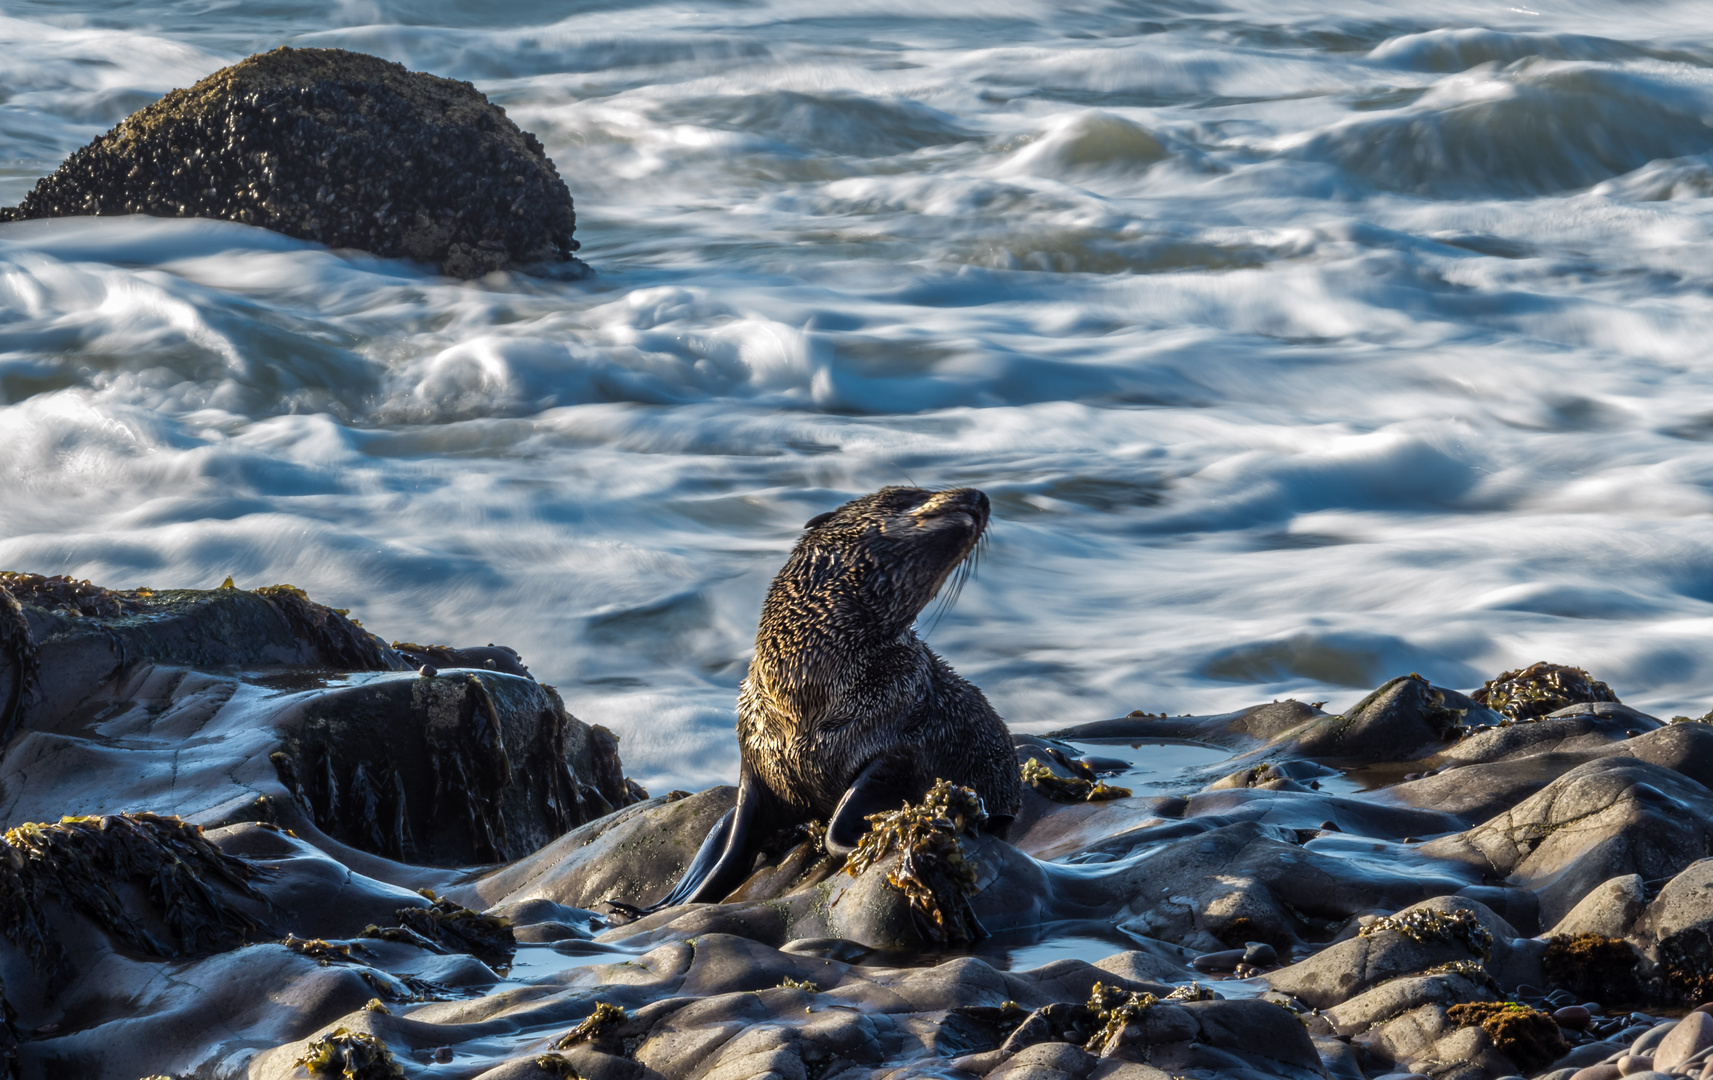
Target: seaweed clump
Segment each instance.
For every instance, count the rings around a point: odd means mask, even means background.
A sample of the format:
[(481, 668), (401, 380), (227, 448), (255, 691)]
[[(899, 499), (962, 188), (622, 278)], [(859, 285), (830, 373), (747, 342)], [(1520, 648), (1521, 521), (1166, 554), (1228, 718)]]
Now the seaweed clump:
[(522, 262), (571, 260), (575, 216), (571, 196), (538, 138), (521, 130), (471, 84), (414, 72), (377, 57), (343, 50), (277, 48), (216, 72), (187, 89), (174, 90), (79, 150), (13, 208), (0, 209), (0, 221), (80, 215), (147, 214), (155, 216), (216, 218), (259, 226), (302, 239), (435, 263), (447, 274), (468, 279)]
[(1086, 1051), (1098, 1056), (1118, 1043), (1125, 1028), (1138, 1019), (1160, 999), (1151, 993), (1129, 991), (1097, 982), (1093, 987), (1086, 1006), (1098, 1028), (1085, 1044)]
[(916, 806), (906, 803), (901, 809), (867, 816), (871, 825), (846, 863), (846, 872), (855, 877), (896, 848), (899, 853), (896, 867), (887, 873), (887, 881), (906, 895), (915, 926), (922, 939), (937, 944), (974, 941), (987, 937), (968, 899), (976, 886), (977, 866), (965, 857), (958, 836), (974, 833), (988, 820), (981, 798), (971, 789), (939, 779)]
[(1460, 945), (1483, 960), (1490, 958), (1493, 939), (1491, 932), (1483, 926), (1470, 909), (1460, 908), (1450, 913), (1429, 909), (1420, 909), (1399, 915), (1383, 916), (1361, 929), (1360, 937), (1372, 937), (1384, 931), (1396, 931), (1419, 943), (1444, 942)]
[[(225, 951), (266, 932), (266, 927), (222, 898), (214, 882), (252, 900), (264, 901), (249, 883), (262, 872), (245, 861), (225, 854), (203, 837), (201, 828), (171, 816), (141, 813), (64, 818), (57, 824), (26, 823), (7, 831), (0, 841), (0, 930), (11, 944), (27, 951), (37, 974), (54, 981), (68, 974), (66, 953), (42, 908), (51, 897), (82, 913), (127, 947), (161, 958)], [(163, 941), (136, 917), (135, 890), (167, 930), (168, 940)]]
[(1598, 702), (1618, 703), (1619, 699), (1605, 682), (1593, 679), (1586, 670), (1569, 666), (1538, 662), (1526, 668), (1505, 672), (1470, 695), (1476, 701), (1514, 721), (1537, 719), (1575, 704)]
[(0, 746), (7, 742), (23, 712), (25, 702), (35, 688), (40, 665), (39, 653), (21, 606), (4, 584), (0, 582), (0, 665), (9, 665), (11, 669), (9, 684), (0, 689), (4, 696), (0, 701)]
[(1451, 1006), (1447, 1015), (1455, 1024), (1481, 1027), (1499, 1051), (1525, 1072), (1534, 1072), (1544, 1068), (1568, 1052), (1570, 1048), (1561, 1035), (1558, 1024), (1546, 1013), (1515, 1002), (1473, 1002)]
[(61, 575), (49, 576), (18, 572), (0, 572), (0, 588), (8, 592), (21, 604), (29, 604), (57, 614), (77, 617), (116, 618), (149, 610), (143, 598), (153, 594), (150, 590), (142, 589), (125, 592), (110, 590), (87, 581)]
[(1610, 1003), (1635, 1001), (1641, 998), (1641, 987), (1637, 972), (1643, 957), (1628, 941), (1590, 933), (1571, 936), (1559, 935), (1550, 939), (1541, 959), (1543, 975), (1549, 983), (1563, 988), (1583, 999)]
[(341, 1027), (310, 1042), (302, 1056), (295, 1060), (294, 1065), (301, 1066), (313, 1075), (342, 1077), (346, 1080), (401, 1080), (405, 1075), (385, 1043), (371, 1034)]
[(1703, 927), (1693, 927), (1688, 930), (1671, 935), (1659, 942), (1660, 969), (1669, 988), (1686, 1002), (1697, 1003), (1713, 1000), (1713, 964), (1709, 958), (1713, 953), (1713, 941)]
[(561, 1080), (581, 1080), (570, 1060), (559, 1054), (538, 1055), (533, 1062), (538, 1068)]
[(628, 1012), (622, 1007), (606, 1002), (597, 1002), (593, 1012), (575, 1027), (553, 1043), (553, 1050), (566, 1050), (583, 1043), (598, 1045), (610, 1039), (618, 1026), (626, 1020)]
[(457, 952), (467, 953), (498, 969), (509, 968), (516, 952), (516, 940), (510, 922), (503, 917), (477, 912), (444, 898), (439, 898), (428, 888), (420, 893), (432, 904), (396, 909), (399, 926), (382, 928), (370, 923), (361, 933), (362, 937), (405, 942), (440, 953)]
[(1072, 768), (1087, 774), (1068, 777), (1060, 776), (1037, 758), (1031, 757), (1021, 768), (1021, 779), (1047, 798), (1063, 803), (1094, 802), (1130, 797), (1132, 793), (1130, 789), (1109, 785), (1098, 779), (1092, 771), (1076, 763), (1071, 764)]

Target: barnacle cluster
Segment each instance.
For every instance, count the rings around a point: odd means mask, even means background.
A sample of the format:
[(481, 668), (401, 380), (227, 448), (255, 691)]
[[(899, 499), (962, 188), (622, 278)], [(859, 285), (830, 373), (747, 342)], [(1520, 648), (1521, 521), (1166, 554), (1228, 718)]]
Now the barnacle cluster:
[(1432, 909), (1420, 909), (1397, 915), (1381, 917), (1361, 929), (1360, 936), (1371, 937), (1385, 931), (1396, 931), (1419, 943), (1442, 942), (1457, 944), (1484, 960), (1490, 958), (1493, 936), (1469, 908), (1460, 908), (1448, 913)]

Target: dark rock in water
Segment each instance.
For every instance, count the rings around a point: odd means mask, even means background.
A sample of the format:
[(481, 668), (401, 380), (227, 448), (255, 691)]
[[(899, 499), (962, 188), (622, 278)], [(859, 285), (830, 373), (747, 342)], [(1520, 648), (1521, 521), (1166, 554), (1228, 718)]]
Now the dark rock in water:
[(415, 72), (376, 57), (342, 50), (281, 48), (230, 66), (135, 113), (68, 159), (56, 172), (40, 181), (16, 208), (0, 209), (0, 221), (84, 215), (144, 214), (163, 217), (209, 217), (240, 222), (331, 245), (433, 263), (449, 275), (467, 278), (531, 262), (570, 261), (577, 247), (572, 199), (538, 139), (520, 129), (470, 84)]
[(1440, 750), (1449, 739), (1456, 737), (1462, 712), (1447, 705), (1444, 693), (1414, 674), (1392, 679), (1343, 714), (1316, 721), (1296, 736), (1296, 752), (1304, 756), (1371, 762), (1409, 760), (1424, 750)]
[(101, 613), (87, 614), (62, 602), (65, 589), (51, 580), (12, 574), (0, 582), (0, 617), (10, 612), (14, 633), (0, 660), (0, 686), (22, 686), (10, 715), (18, 734), (0, 757), (0, 822), (48, 820), (62, 813), (107, 814), (170, 797), (179, 813), (205, 826), (240, 820), (271, 821), (387, 858), (441, 866), (505, 861), (530, 853), (567, 830), (639, 798), (618, 765), (616, 738), (571, 716), (551, 686), (489, 669), (451, 669), (432, 678), (417, 678), (400, 654), (347, 617), (291, 588), (136, 591), (82, 599)]

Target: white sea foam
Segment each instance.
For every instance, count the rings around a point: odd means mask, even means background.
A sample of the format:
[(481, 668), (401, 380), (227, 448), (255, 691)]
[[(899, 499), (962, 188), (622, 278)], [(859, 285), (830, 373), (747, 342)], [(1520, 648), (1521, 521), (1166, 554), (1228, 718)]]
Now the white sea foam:
[(1038, 730), (1132, 710), (1211, 711), (1289, 694), (1344, 704), (1387, 676), (1412, 670), (1460, 687), (1537, 658), (1584, 664), (1632, 703), (1668, 714), (1712, 707), (1713, 311), (1713, 30), (1700, 3), (1505, 11), (1447, 0), (1403, 14), (1392, 4), (1251, 4), (922, 4), (613, 6), (568, 17), (561, 5), (354, 3), (256, 11), (167, 3), (148, 12), (86, 1), (20, 4), (0, 19), (0, 202), (12, 203), (60, 159), (138, 105), (253, 51), (286, 43), (363, 49), (478, 85), (544, 141), (577, 198), (588, 281), (501, 274), (470, 283), (229, 223), (122, 218), (0, 225), (0, 564), (136, 586), (297, 583), (388, 637), (513, 644), (581, 715), (622, 731), (627, 766), (647, 783), (691, 787), (735, 774), (730, 722), (762, 592), (807, 517), (884, 483), (979, 484), (996, 505), (990, 557), (930, 639), (1019, 726)]

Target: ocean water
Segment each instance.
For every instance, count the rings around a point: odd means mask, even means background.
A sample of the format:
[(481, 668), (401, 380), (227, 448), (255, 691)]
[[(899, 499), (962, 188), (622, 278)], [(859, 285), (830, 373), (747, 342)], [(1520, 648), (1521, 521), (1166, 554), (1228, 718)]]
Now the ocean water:
[(0, 566), (153, 587), (296, 583), (392, 640), (513, 644), (581, 717), (619, 730), (627, 768), (647, 785), (693, 787), (734, 778), (733, 704), (765, 587), (808, 517), (883, 484), (979, 485), (995, 502), (990, 556), (928, 639), (1020, 729), (1037, 731), (1129, 712), (1209, 712), (1290, 695), (1345, 705), (1388, 676), (1413, 670), (1461, 689), (1538, 658), (1586, 666), (1628, 702), (1669, 716), (1713, 705), (1713, 19), (1704, 0), (1533, 5), (1216, 0), (569, 3), (14, 0), (0, 14), (0, 205), (134, 109), (253, 52), (283, 44), (352, 48), (474, 83), (546, 144), (576, 199), (587, 281), (499, 275), (472, 282), (221, 222), (90, 218), (0, 226)]

